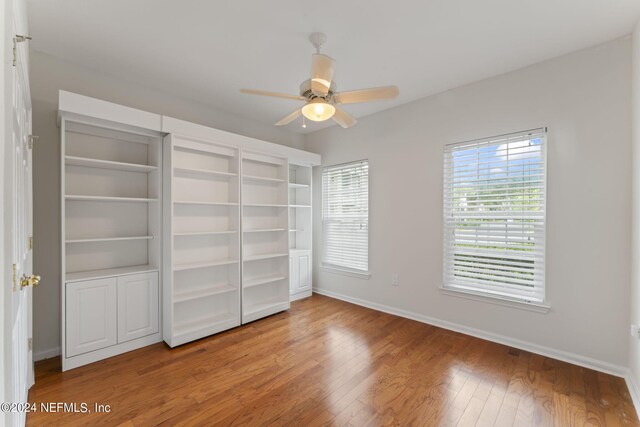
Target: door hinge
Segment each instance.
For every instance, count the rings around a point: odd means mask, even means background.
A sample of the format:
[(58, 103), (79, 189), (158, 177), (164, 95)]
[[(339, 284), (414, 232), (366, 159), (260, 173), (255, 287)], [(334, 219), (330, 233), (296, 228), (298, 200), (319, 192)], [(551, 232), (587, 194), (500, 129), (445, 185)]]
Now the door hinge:
[(33, 249), (33, 238), (34, 237), (30, 236), (28, 238), (28, 249), (31, 250)]
[(14, 263), (12, 266), (12, 275), (13, 287), (13, 291), (16, 291), (17, 287), (17, 265)]
[(32, 40), (32, 38), (28, 36), (20, 35), (16, 35), (13, 39), (13, 66), (16, 66), (17, 60), (17, 44), (28, 40)]
[(32, 149), (35, 142), (39, 140), (39, 136), (31, 135), (29, 135), (28, 138), (28, 148), (31, 149)]
[(33, 347), (33, 338), (28, 338), (28, 350), (31, 351), (32, 351)]

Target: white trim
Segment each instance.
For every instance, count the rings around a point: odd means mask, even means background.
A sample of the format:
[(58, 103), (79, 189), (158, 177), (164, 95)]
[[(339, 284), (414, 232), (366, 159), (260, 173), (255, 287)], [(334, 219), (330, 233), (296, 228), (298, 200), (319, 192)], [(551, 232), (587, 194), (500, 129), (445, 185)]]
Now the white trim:
[(312, 291), (310, 290), (306, 290), (300, 292), (294, 293), (290, 295), (290, 300), (291, 302), (303, 299), (312, 296)]
[(365, 280), (369, 279), (371, 275), (368, 271), (364, 271), (360, 272), (355, 270), (345, 269), (329, 265), (322, 265), (321, 268), (328, 273), (344, 275), (353, 277)]
[(483, 339), (562, 361), (608, 374), (625, 378), (628, 370), (624, 367), (607, 362), (552, 348), (473, 328), (442, 320), (416, 313), (348, 296), (331, 291), (315, 288), (313, 292), (379, 311), (432, 325), (438, 327)]
[(56, 357), (61, 355), (61, 348), (60, 346), (56, 346), (56, 347), (35, 352), (34, 353), (34, 362), (35, 362), (51, 358)]
[(58, 97), (59, 97), (58, 106), (59, 113), (63, 112), (76, 114), (109, 121), (138, 127), (144, 129), (149, 129), (158, 132), (162, 132), (162, 116), (145, 111), (132, 108), (90, 97), (62, 90), (59, 90)]
[(503, 306), (541, 313), (546, 314), (551, 310), (551, 306), (545, 303), (519, 301), (509, 298), (482, 292), (475, 292), (471, 290), (466, 290), (450, 287), (443, 286), (439, 288), (441, 293), (445, 295), (483, 302)]
[(640, 416), (640, 388), (634, 374), (631, 370), (627, 370), (627, 374), (625, 376), (625, 381), (627, 386), (634, 406), (636, 411), (636, 414)]
[(224, 131), (166, 116), (162, 116), (162, 131), (169, 134), (182, 138), (187, 138), (191, 139), (195, 138), (212, 143), (222, 143), (226, 145), (246, 149), (266, 152), (270, 155), (275, 155), (288, 158), (290, 163), (307, 166), (317, 166), (321, 164), (321, 156), (318, 154), (290, 147)]

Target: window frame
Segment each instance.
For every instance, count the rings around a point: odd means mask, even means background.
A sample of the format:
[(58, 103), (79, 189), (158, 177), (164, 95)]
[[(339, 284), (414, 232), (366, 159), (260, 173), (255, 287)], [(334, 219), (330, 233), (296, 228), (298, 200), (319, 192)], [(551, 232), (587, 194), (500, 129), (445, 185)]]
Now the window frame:
[[(442, 264), (443, 268), (442, 281), (439, 288), (442, 294), (505, 306), (514, 307), (536, 312), (547, 313), (551, 308), (547, 300), (548, 292), (546, 277), (547, 264), (546, 259), (547, 213), (548, 161), (547, 157), (549, 140), (549, 133), (546, 127), (476, 139), (462, 142), (447, 144), (443, 147), (443, 195), (442, 199), (443, 207), (443, 257)], [(448, 282), (447, 278), (452, 274), (447, 268), (451, 265), (447, 248), (452, 239), (448, 234), (446, 225), (447, 217), (451, 212), (447, 207), (447, 203), (452, 201), (446, 195), (449, 183), (446, 174), (447, 156), (451, 156), (453, 152), (450, 148), (461, 145), (488, 142), (501, 139), (521, 137), (534, 134), (543, 134), (543, 138), (540, 161), (543, 175), (543, 185), (541, 190), (542, 216), (542, 266), (541, 281), (542, 299), (527, 299), (521, 296), (504, 292), (487, 292), (480, 287), (476, 288), (457, 285)]]
[[(322, 238), (321, 266), (323, 270), (332, 273), (350, 276), (362, 279), (370, 279), (370, 271), (369, 258), (370, 252), (370, 185), (371, 181), (370, 176), (370, 167), (369, 160), (366, 158), (358, 160), (323, 166), (321, 173), (321, 186), (322, 190), (321, 199), (321, 216)], [(365, 163), (367, 167), (367, 210), (366, 214), (367, 230), (367, 242), (366, 249), (367, 269), (365, 270), (336, 264), (327, 262), (325, 257), (326, 253), (325, 212), (325, 208), (326, 198), (325, 194), (327, 190), (325, 187), (325, 172), (333, 169), (346, 168), (352, 165), (362, 164)]]

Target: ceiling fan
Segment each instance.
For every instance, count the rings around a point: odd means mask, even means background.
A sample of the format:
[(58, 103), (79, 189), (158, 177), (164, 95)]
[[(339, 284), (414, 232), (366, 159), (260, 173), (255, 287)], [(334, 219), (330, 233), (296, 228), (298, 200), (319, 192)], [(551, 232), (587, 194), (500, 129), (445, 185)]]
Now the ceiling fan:
[[(388, 86), (336, 93), (336, 84), (332, 80), (334, 72), (335, 60), (328, 56), (320, 53), (320, 47), (326, 40), (326, 35), (322, 33), (312, 33), (309, 38), (316, 51), (312, 56), (311, 78), (301, 83), (299, 96), (249, 89), (241, 89), (241, 93), (305, 101), (304, 105), (276, 123), (276, 127), (286, 125), (302, 115), (309, 120), (320, 122), (331, 118), (345, 129), (356, 123), (356, 119), (338, 106), (342, 104), (348, 104), (395, 98), (399, 92), (397, 86)], [(303, 118), (303, 127), (307, 126)]]

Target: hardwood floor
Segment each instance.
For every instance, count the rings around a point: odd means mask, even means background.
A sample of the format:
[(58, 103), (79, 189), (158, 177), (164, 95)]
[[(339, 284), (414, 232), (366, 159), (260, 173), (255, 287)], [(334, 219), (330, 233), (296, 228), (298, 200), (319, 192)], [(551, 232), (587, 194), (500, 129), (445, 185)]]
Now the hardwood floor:
[(30, 402), (86, 402), (92, 410), (94, 403), (110, 405), (110, 413), (28, 413), (27, 425), (287, 425), (308, 427), (317, 425), (506, 426), (551, 425), (557, 426), (640, 425), (623, 379), (562, 362), (318, 295), (294, 303), (289, 311), (174, 349), (161, 343), (64, 373), (60, 372), (59, 357), (36, 363), (36, 383), (30, 393)]

